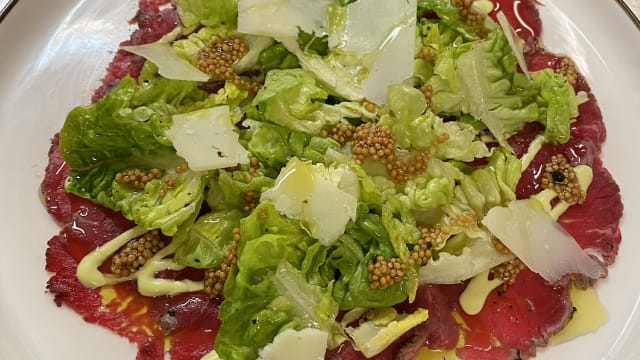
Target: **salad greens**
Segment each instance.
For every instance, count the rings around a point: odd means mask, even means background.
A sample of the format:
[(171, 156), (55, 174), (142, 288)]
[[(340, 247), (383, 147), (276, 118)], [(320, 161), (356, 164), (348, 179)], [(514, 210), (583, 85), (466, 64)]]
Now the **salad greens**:
[[(513, 202), (522, 166), (506, 139), (532, 121), (544, 125), (545, 142), (562, 143), (569, 139), (569, 125), (577, 113), (578, 98), (563, 76), (548, 70), (530, 72), (530, 78), (518, 71), (517, 56), (502, 29), (487, 18), (483, 31), (468, 25), (450, 0), (382, 1), (177, 0), (182, 25), (173, 36), (142, 48), (129, 49), (148, 59), (139, 78), (124, 77), (111, 92), (92, 106), (73, 108), (60, 133), (60, 151), (71, 170), (66, 190), (115, 210), (147, 230), (158, 229), (174, 243), (173, 263), (201, 269), (218, 269), (234, 243), (234, 229), (239, 229), (236, 260), (227, 274), (219, 316), (222, 322), (214, 347), (222, 359), (255, 359), (279, 334), (314, 328), (325, 333), (330, 347), (348, 341), (370, 356), (382, 350), (392, 341), (429, 317), (425, 309), (411, 314), (397, 314), (391, 306), (414, 299), (419, 283), (459, 283), (513, 258), (494, 249), (492, 235), (480, 222), (492, 209)], [(230, 79), (215, 91), (205, 90), (209, 75), (193, 80), (200, 51), (213, 41), (240, 36), (250, 49), (231, 69), (244, 79), (264, 83), (255, 95)], [(354, 134), (365, 124), (389, 130), (392, 152), (385, 153), (373, 135), (366, 139), (366, 160), (360, 159)], [(422, 229), (446, 226), (450, 232), (432, 239), (432, 256), (422, 264), (414, 256), (423, 239)], [(402, 269), (396, 279), (372, 277), (372, 267), (383, 261), (396, 261)], [(136, 187), (122, 179), (123, 171), (157, 169), (159, 174)], [(349, 310), (362, 327), (354, 328), (336, 321), (339, 310)], [(413, 171), (403, 180), (393, 176), (395, 163)], [(368, 323), (360, 318), (371, 309), (380, 317), (388, 320)], [(416, 172), (417, 154), (427, 154), (423, 170)], [(481, 0), (477, 8), (488, 10)]]

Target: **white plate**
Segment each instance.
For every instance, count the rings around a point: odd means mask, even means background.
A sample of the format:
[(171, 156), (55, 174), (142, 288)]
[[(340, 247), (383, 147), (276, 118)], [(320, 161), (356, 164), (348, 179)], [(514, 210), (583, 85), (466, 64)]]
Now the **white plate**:
[[(0, 246), (0, 359), (135, 359), (134, 346), (95, 325), (90, 325), (66, 308), (57, 308), (44, 288), (48, 275), (44, 269), (44, 254), (47, 241), (59, 228), (46, 213), (38, 197), (39, 185), (47, 159), (50, 137), (59, 129), (68, 111), (77, 104), (87, 103), (118, 43), (127, 37), (130, 30), (126, 22), (135, 14), (136, 1), (90, 0), (21, 0), (0, 26), (0, 168), (2, 172), (0, 179)], [(605, 163), (621, 186), (625, 210), (622, 227), (623, 241), (618, 261), (610, 270), (610, 277), (598, 284), (598, 290), (610, 316), (609, 322), (596, 333), (541, 351), (539, 359), (640, 359), (640, 312), (639, 308), (640, 282), (634, 277), (640, 272), (640, 264), (635, 257), (640, 251), (640, 242), (634, 240), (634, 234), (640, 234), (640, 195), (637, 185), (638, 168), (637, 149), (640, 120), (637, 115), (640, 100), (640, 33), (614, 1), (590, 0), (545, 1), (541, 11), (544, 23), (544, 42), (550, 50), (571, 55), (589, 81), (602, 109), (609, 134), (604, 150)]]

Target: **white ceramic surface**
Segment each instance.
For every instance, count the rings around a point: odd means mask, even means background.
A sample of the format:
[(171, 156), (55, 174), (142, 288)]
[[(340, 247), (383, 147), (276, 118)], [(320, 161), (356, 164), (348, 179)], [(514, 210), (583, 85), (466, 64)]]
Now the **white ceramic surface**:
[[(117, 45), (130, 31), (127, 22), (134, 14), (136, 1), (94, 0), (21, 0), (0, 26), (0, 152), (0, 192), (0, 246), (0, 359), (50, 360), (105, 359), (135, 359), (135, 348), (125, 341), (96, 326), (87, 324), (66, 308), (57, 308), (44, 288), (48, 275), (44, 270), (45, 243), (59, 229), (46, 213), (38, 197), (38, 188), (46, 163), (50, 137), (59, 129), (68, 111), (76, 104), (87, 103)], [(636, 146), (640, 129), (637, 109), (640, 102), (640, 33), (614, 1), (592, 0), (539, 0), (545, 5), (540, 9), (544, 20), (544, 42), (550, 50), (572, 55), (587, 78), (599, 100), (608, 128), (608, 140), (604, 148), (605, 162), (621, 186), (625, 210), (622, 226), (623, 241), (618, 261), (610, 270), (610, 277), (598, 284), (598, 290), (610, 316), (610, 321), (596, 333), (541, 351), (539, 359), (604, 359), (627, 360), (640, 359), (640, 311), (638, 307), (640, 296), (640, 281), (636, 280), (640, 265), (635, 257), (640, 251), (640, 243), (633, 238), (640, 233), (640, 194), (637, 188), (638, 164)]]

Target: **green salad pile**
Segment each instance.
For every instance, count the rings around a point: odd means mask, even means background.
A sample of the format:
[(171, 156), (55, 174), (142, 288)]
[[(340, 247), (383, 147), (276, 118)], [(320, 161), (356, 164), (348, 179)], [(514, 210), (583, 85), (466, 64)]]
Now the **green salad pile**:
[[(569, 139), (569, 128), (581, 100), (563, 76), (550, 70), (527, 72), (520, 44), (508, 25), (496, 23), (486, 16), (493, 6), (489, 1), (474, 1), (473, 8), (485, 21), (472, 26), (449, 0), (298, 0), (176, 0), (182, 25), (156, 43), (125, 48), (148, 59), (138, 78), (126, 77), (97, 103), (71, 111), (60, 133), (60, 150), (70, 169), (67, 190), (121, 213), (136, 224), (135, 235), (156, 229), (173, 240), (156, 263), (169, 268), (224, 269), (219, 316), (222, 322), (214, 347), (221, 359), (267, 359), (278, 335), (288, 332), (309, 333), (321, 351), (349, 340), (367, 356), (374, 355), (428, 316), (426, 310), (400, 315), (391, 307), (414, 299), (420, 283), (458, 283), (515, 257), (495, 249), (491, 233), (481, 221), (491, 209), (515, 201), (515, 188), (524, 165), (513, 153), (506, 139), (531, 121), (544, 125), (543, 142), (562, 143)], [(240, 39), (248, 50), (233, 64), (231, 77), (219, 76), (201, 65), (202, 53), (210, 43), (231, 38)], [(164, 279), (168, 286), (140, 293), (158, 295), (203, 289), (204, 285)], [(159, 173), (139, 186), (121, 181), (122, 173), (134, 169)], [(372, 271), (382, 262), (399, 270), (383, 280)], [(392, 150), (378, 156), (379, 140), (392, 144)], [(417, 158), (425, 163), (416, 170), (410, 163)], [(369, 314), (360, 327), (351, 325), (365, 314)], [(347, 320), (337, 321), (338, 312), (345, 310)], [(406, 169), (406, 176), (395, 176), (398, 169)], [(408, 166), (397, 168), (386, 158)], [(419, 252), (428, 233), (429, 245)], [(370, 146), (370, 153), (355, 152)]]

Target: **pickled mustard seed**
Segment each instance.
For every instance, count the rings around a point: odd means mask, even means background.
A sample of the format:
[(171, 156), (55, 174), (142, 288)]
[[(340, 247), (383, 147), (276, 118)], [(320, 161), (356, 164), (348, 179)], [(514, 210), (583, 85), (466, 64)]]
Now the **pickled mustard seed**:
[(433, 88), (431, 84), (424, 84), (426, 85), (422, 85), (419, 89), (421, 91), (424, 96), (426, 100), (429, 105), (432, 105), (432, 102)]
[[(513, 259), (505, 262), (494, 267), (490, 269), (490, 275), (494, 278), (499, 279), (506, 283), (513, 283), (517, 277), (520, 271), (524, 269), (525, 267), (524, 263), (517, 257)], [(503, 254), (512, 254), (512, 252), (498, 239), (492, 236), (491, 240), (493, 245), (496, 250)]]
[(474, 0), (451, 0), (451, 4), (456, 7), (460, 8), (460, 15), (463, 19), (465, 24), (476, 32), (477, 36), (484, 37), (487, 35), (487, 30), (484, 24), (485, 24), (486, 16), (483, 14), (476, 12), (473, 8)]
[(558, 154), (552, 156), (549, 162), (544, 165), (543, 170), (543, 175), (541, 179), (541, 184), (542, 188), (551, 190), (557, 193), (560, 200), (564, 201), (570, 204), (580, 203), (584, 200), (586, 195), (579, 183), (578, 178), (573, 167), (568, 162), (564, 155)]
[(129, 185), (138, 190), (144, 189), (145, 185), (152, 180), (161, 178), (163, 174), (162, 170), (155, 168), (148, 170), (144, 170), (138, 168), (134, 169), (131, 169), (117, 173), (114, 180), (118, 183), (125, 184)]
[(389, 176), (395, 183), (404, 183), (412, 176), (418, 175), (426, 170), (427, 163), (430, 158), (430, 154), (425, 150), (417, 150), (414, 154), (402, 159), (398, 158), (395, 151), (395, 144), (391, 130), (387, 126), (374, 123), (365, 123), (355, 128), (351, 144), (352, 156), (357, 163), (361, 164), (367, 159), (375, 160), (385, 165)]
[(566, 78), (568, 83), (572, 86), (575, 86), (577, 79), (577, 74), (578, 74), (576, 65), (572, 59), (568, 57), (562, 57), (559, 64), (558, 68), (556, 70), (557, 73), (562, 74)]
[(524, 263), (517, 257), (513, 259), (496, 266), (491, 269), (490, 273), (492, 277), (502, 280), (503, 282), (511, 284), (515, 281), (518, 275), (525, 267)]
[(377, 256), (373, 261), (369, 263), (367, 267), (369, 284), (371, 288), (383, 290), (402, 280), (407, 270), (407, 265), (403, 263), (397, 258), (392, 258), (387, 260), (382, 256)]
[(322, 134), (331, 138), (340, 144), (343, 145), (352, 139), (355, 132), (356, 127), (350, 124), (346, 123), (339, 123), (332, 127), (328, 133)]
[(152, 257), (161, 249), (166, 245), (161, 239), (160, 232), (157, 228), (137, 238), (130, 241), (124, 246), (113, 256), (111, 266), (111, 272), (116, 275), (121, 277), (125, 277), (130, 275), (142, 267)]
[(237, 261), (237, 247), (241, 237), (239, 228), (233, 228), (233, 237), (232, 241), (228, 246), (224, 254), (222, 262), (218, 268), (210, 269), (205, 270), (204, 279), (204, 291), (209, 295), (213, 297), (220, 296), (223, 291), (225, 282), (232, 267)]
[(239, 37), (232, 37), (228, 38), (215, 40), (199, 51), (197, 56), (196, 65), (199, 70), (212, 76), (212, 81), (228, 81), (241, 88), (245, 88), (254, 94), (258, 92), (260, 88), (260, 84), (248, 81), (240, 77), (231, 66), (240, 60), (248, 52), (249, 48), (245, 41)]

